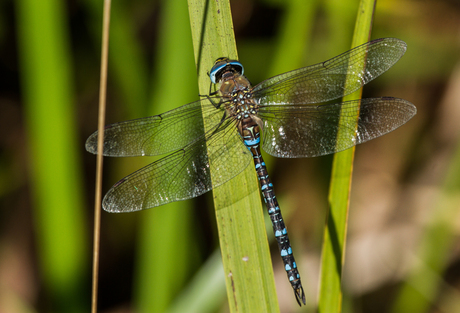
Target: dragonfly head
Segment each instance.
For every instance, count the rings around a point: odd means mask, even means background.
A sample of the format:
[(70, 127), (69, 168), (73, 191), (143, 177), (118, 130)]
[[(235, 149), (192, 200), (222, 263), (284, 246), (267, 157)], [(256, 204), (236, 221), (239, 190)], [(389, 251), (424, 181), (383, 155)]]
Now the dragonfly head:
[(212, 84), (216, 84), (220, 82), (224, 73), (229, 72), (233, 73), (233, 74), (237, 73), (241, 75), (243, 75), (244, 71), (244, 69), (242, 65), (239, 61), (235, 60), (231, 60), (226, 57), (221, 57), (216, 60), (209, 74)]

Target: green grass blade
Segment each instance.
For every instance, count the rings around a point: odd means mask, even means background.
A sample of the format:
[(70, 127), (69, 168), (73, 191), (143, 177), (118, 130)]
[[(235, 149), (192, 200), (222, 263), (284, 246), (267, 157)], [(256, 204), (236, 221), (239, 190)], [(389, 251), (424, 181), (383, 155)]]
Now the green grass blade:
[[(329, 195), (329, 211), (326, 227), (324, 233), (320, 282), (319, 307), (319, 312), (330, 313), (341, 312), (342, 299), (341, 284), (341, 279), (346, 241), (349, 200), (354, 154), (354, 148), (335, 154), (333, 162)], [(353, 38), (352, 48), (368, 41), (371, 27), (375, 4), (374, 0), (362, 0), (359, 5), (358, 12)], [(344, 98), (344, 101), (359, 98), (361, 90)], [(345, 117), (341, 117), (341, 122), (352, 124), (356, 122), (352, 120), (342, 121)], [(359, 113), (360, 112), (356, 112), (356, 119)]]
[(24, 107), (29, 147), (29, 160), (31, 164), (34, 227), (38, 249), (40, 276), (46, 289), (45, 301), (47, 297), (53, 311), (82, 311), (80, 298), (83, 284), (83, 271), (87, 270), (87, 256), (85, 248), (85, 226), (83, 222), (83, 196), (79, 152), (84, 150), (78, 145), (74, 115), (74, 94), (72, 89), (70, 47), (67, 37), (63, 2), (58, 0), (39, 2), (32, 0), (20, 0), (15, 3), (17, 7), (22, 88), (24, 95)]
[[(244, 197), (247, 193), (246, 186), (258, 184), (254, 170), (249, 166), (244, 172), (223, 186), (213, 190), (213, 195), (216, 214), (230, 310), (232, 312), (275, 312), (279, 310), (276, 295), (272, 267), (264, 223), (262, 206), (258, 188), (248, 196)], [(226, 56), (232, 58), (237, 58), (229, 1), (205, 1), (189, 0), (189, 9), (195, 55), (199, 79), (200, 94), (208, 94), (210, 81), (206, 73), (218, 57)], [(234, 199), (241, 199), (235, 203)]]

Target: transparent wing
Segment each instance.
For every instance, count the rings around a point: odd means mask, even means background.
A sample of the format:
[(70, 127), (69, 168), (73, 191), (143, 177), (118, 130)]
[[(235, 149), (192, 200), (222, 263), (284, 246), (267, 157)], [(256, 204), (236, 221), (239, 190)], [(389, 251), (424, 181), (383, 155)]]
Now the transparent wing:
[[(359, 46), (329, 60), (318, 64), (291, 71), (268, 79), (255, 86), (253, 90), (253, 97), (259, 100), (260, 105), (290, 105), (326, 102), (354, 92), (365, 84), (374, 79), (386, 71), (398, 61), (406, 51), (406, 43), (396, 38), (384, 38), (375, 40)], [(345, 83), (348, 74), (347, 85)]]
[[(223, 184), (243, 171), (251, 162), (252, 158), (248, 150), (241, 141), (233, 121), (227, 118), (220, 127), (215, 127), (208, 132), (206, 137), (191, 144), (137, 171), (121, 180), (109, 190), (103, 200), (103, 208), (110, 212), (131, 212), (156, 207), (171, 202), (193, 198), (203, 194), (211, 189)], [(212, 168), (212, 180), (210, 168)], [(207, 144), (209, 149), (208, 153)]]
[[(111, 156), (123, 157), (132, 156), (150, 156), (164, 154), (172, 152), (182, 148), (191, 143), (205, 136), (203, 124), (203, 112), (206, 116), (208, 125), (216, 126), (224, 114), (224, 109), (218, 109), (211, 103), (210, 98), (215, 103), (219, 103), (220, 97), (209, 97), (187, 104), (175, 109), (159, 115), (116, 123), (106, 126), (104, 133), (104, 156)], [(97, 154), (97, 144), (98, 132), (96, 131), (87, 139), (86, 146), (86, 151)]]
[[(260, 108), (259, 115), (263, 120), (264, 124), (262, 134), (263, 142), (262, 147), (268, 153), (274, 156), (288, 158), (313, 157), (335, 153), (383, 135), (392, 131), (405, 123), (416, 114), (416, 107), (406, 100), (386, 97), (387, 98), (371, 98), (340, 103), (314, 106), (268, 106)], [(339, 122), (340, 114), (352, 117), (360, 106), (360, 113), (357, 122), (346, 124)]]

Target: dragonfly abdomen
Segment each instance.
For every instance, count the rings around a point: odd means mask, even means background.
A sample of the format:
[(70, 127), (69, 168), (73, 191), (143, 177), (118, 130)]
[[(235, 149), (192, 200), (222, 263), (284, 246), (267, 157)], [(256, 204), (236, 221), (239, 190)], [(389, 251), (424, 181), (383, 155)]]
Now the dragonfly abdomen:
[(306, 302), (304, 293), (296, 263), (293, 254), (286, 228), (274, 191), (273, 185), (268, 174), (260, 149), (260, 132), (258, 124), (250, 117), (242, 120), (241, 133), (245, 145), (252, 154), (262, 194), (268, 210), (268, 213), (272, 222), (273, 229), (288, 278), (294, 291), (297, 301), (300, 305)]

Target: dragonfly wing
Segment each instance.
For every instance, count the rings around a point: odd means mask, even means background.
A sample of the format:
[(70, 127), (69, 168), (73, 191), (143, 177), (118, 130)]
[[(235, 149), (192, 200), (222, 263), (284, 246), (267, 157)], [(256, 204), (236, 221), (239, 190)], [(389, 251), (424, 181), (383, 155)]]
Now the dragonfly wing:
[[(116, 183), (107, 193), (103, 201), (103, 208), (110, 212), (131, 212), (156, 207), (171, 202), (193, 198), (203, 194), (212, 189), (226, 182), (237, 175), (246, 168), (252, 159), (237, 133), (235, 127), (226, 127), (233, 122), (228, 120), (219, 127), (209, 133), (208, 138), (197, 141), (137, 171)], [(208, 154), (208, 146), (212, 148)], [(212, 179), (210, 168), (212, 169)]]
[(210, 157), (210, 164), (213, 174), (212, 173), (213, 186), (217, 187), (223, 184), (243, 171), (253, 160), (252, 155), (243, 143), (241, 136), (239, 135), (233, 118), (227, 118), (223, 124), (211, 138), (207, 140), (208, 154)]
[[(191, 143), (205, 136), (203, 124), (203, 113), (206, 113), (208, 119), (212, 119), (211, 125), (216, 125), (220, 120), (224, 113), (223, 109), (216, 109), (209, 99), (212, 98), (205, 98), (198, 101), (187, 104), (175, 109), (159, 115), (116, 123), (106, 126), (104, 133), (104, 156), (111, 156), (123, 157), (132, 156), (150, 156), (164, 154), (172, 152), (182, 148)], [(87, 139), (86, 146), (86, 150), (95, 154), (97, 153), (97, 144), (98, 132), (96, 131)], [(219, 102), (221, 98), (213, 97), (213, 101)]]
[[(392, 131), (405, 123), (416, 114), (416, 107), (406, 100), (386, 97), (387, 98), (373, 98), (349, 101), (341, 103), (312, 106), (267, 106), (259, 109), (259, 115), (263, 120), (263, 149), (268, 153), (274, 156), (288, 158), (313, 157), (335, 153), (383, 135)], [(358, 107), (360, 111), (357, 123), (345, 123), (340, 121), (340, 114), (352, 117), (356, 114)]]
[(406, 43), (396, 38), (384, 38), (375, 40), (359, 46), (329, 60), (318, 64), (302, 68), (272, 77), (255, 86), (253, 90), (254, 98), (259, 99), (261, 105), (290, 105), (326, 102), (354, 92), (365, 84), (374, 79), (386, 71), (398, 61), (406, 51)]

